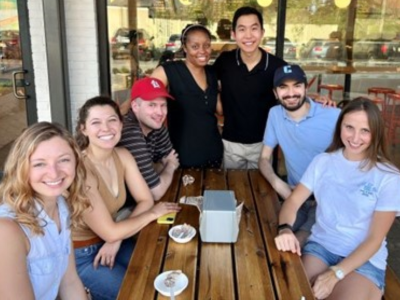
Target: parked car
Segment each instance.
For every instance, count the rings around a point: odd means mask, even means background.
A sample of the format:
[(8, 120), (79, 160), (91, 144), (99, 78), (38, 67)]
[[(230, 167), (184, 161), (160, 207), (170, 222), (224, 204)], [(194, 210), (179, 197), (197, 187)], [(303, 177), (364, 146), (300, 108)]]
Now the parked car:
[[(143, 29), (131, 30), (127, 28), (119, 28), (111, 39), (111, 45), (112, 57), (115, 59), (121, 56), (130, 56), (131, 52), (131, 47), (137, 46), (139, 54), (139, 60), (151, 60), (154, 56), (154, 46), (153, 42), (154, 37), (150, 37), (150, 35)], [(130, 43), (131, 39), (133, 41), (131, 46)]]
[(178, 51), (181, 47), (181, 34), (172, 34), (169, 38), (166, 44), (165, 45), (165, 51), (170, 51), (174, 53)]
[(300, 58), (305, 59), (311, 59), (332, 60), (346, 60), (346, 55), (347, 57), (345, 43), (341, 41), (336, 40), (322, 39), (313, 38), (308, 41), (307, 44), (303, 45), (302, 49), (300, 51)]
[[(284, 38), (284, 58), (287, 59), (295, 59), (296, 57), (296, 52), (297, 50), (296, 45), (291, 42), (288, 38)], [(272, 54), (276, 54), (276, 37), (264, 37), (262, 43), (262, 47), (268, 52)]]
[(2, 58), (7, 59), (21, 59), (21, 53), (20, 44), (19, 31), (15, 30), (1, 30), (0, 33), (0, 46), (2, 54)]
[(391, 41), (385, 40), (364, 39), (366, 40), (358, 40), (353, 42), (353, 59), (357, 60), (384, 59), (388, 59), (388, 54), (387, 56), (388, 48), (388, 43)]
[(384, 44), (382, 47), (383, 48), (382, 50), (387, 57), (388, 60), (391, 61), (400, 61), (400, 40), (398, 39), (394, 39), (396, 40), (389, 41), (385, 43)]

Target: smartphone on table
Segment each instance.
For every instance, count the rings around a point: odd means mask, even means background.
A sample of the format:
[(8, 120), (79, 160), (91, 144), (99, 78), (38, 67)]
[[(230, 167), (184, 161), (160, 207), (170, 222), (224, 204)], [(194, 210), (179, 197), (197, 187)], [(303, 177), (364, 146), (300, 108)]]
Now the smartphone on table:
[(175, 220), (176, 214), (178, 213), (174, 212), (162, 216), (157, 219), (157, 223), (160, 224), (173, 224)]

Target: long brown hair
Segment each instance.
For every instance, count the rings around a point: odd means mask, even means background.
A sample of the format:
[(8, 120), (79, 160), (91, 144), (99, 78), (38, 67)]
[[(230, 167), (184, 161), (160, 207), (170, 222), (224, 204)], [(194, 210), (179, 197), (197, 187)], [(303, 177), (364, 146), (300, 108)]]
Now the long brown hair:
[(77, 143), (81, 150), (85, 150), (89, 145), (89, 141), (87, 137), (82, 133), (82, 127), (84, 127), (88, 117), (90, 109), (95, 106), (110, 106), (114, 110), (118, 117), (122, 123), (123, 118), (119, 108), (118, 104), (110, 98), (106, 96), (97, 96), (87, 100), (84, 105), (80, 108), (77, 121), (75, 132), (75, 138)]
[(17, 222), (26, 226), (31, 230), (33, 234), (44, 234), (43, 229), (40, 225), (37, 218), (38, 212), (36, 208), (35, 201), (43, 205), (43, 201), (38, 197), (28, 182), (30, 166), (30, 158), (40, 143), (51, 139), (55, 137), (60, 137), (68, 143), (74, 154), (76, 161), (76, 172), (74, 180), (68, 190), (68, 196), (66, 196), (66, 201), (69, 207), (71, 216), (71, 227), (74, 228), (83, 225), (82, 214), (90, 205), (89, 201), (86, 195), (84, 185), (86, 177), (86, 171), (84, 167), (79, 149), (72, 136), (67, 130), (60, 125), (47, 122), (39, 122), (27, 128), (15, 141), (5, 163), (4, 176), (0, 185), (0, 203), (4, 203), (11, 207), (15, 213)]
[(343, 120), (345, 115), (354, 112), (363, 111), (367, 114), (369, 127), (371, 135), (371, 145), (366, 150), (366, 157), (364, 162), (361, 166), (363, 169), (368, 170), (378, 165), (376, 163), (383, 163), (393, 168), (397, 169), (390, 159), (388, 153), (384, 122), (380, 110), (370, 99), (363, 97), (357, 97), (344, 106), (336, 124), (335, 130), (332, 142), (326, 152), (333, 152), (344, 147), (341, 137), (341, 129)]

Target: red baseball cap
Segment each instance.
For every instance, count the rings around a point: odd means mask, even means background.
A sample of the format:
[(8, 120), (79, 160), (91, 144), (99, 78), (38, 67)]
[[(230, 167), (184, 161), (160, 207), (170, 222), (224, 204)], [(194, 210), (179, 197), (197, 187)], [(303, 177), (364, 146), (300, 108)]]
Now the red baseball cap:
[(131, 93), (131, 101), (135, 100), (136, 98), (140, 98), (146, 101), (150, 101), (155, 99), (159, 97), (169, 98), (175, 100), (168, 92), (164, 84), (159, 79), (150, 77), (146, 77), (135, 82), (132, 88)]

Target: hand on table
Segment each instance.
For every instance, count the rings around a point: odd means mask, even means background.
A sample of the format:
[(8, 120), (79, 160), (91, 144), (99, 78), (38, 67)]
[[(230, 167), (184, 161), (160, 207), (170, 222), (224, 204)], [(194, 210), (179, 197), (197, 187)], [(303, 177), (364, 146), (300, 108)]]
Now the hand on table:
[(158, 218), (166, 214), (174, 212), (178, 212), (182, 209), (181, 208), (177, 203), (169, 202), (159, 202), (150, 209), (152, 213), (153, 212), (155, 214), (156, 218)]
[(111, 243), (106, 242), (100, 249), (95, 258), (93, 264), (96, 270), (99, 264), (99, 263), (103, 266), (107, 266), (111, 269), (113, 268), (115, 261), (116, 254), (118, 253), (122, 240)]
[(286, 252), (286, 251), (290, 251), (293, 253), (297, 253), (300, 257), (301, 255), (301, 249), (300, 244), (293, 232), (289, 229), (284, 229), (279, 232), (279, 233), (275, 238), (275, 243), (278, 250)]

